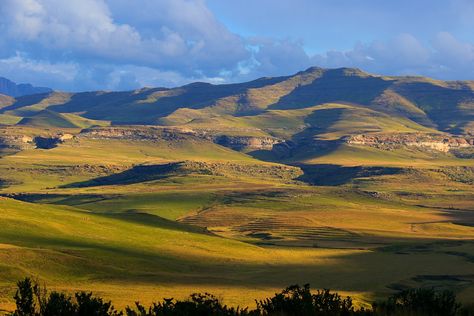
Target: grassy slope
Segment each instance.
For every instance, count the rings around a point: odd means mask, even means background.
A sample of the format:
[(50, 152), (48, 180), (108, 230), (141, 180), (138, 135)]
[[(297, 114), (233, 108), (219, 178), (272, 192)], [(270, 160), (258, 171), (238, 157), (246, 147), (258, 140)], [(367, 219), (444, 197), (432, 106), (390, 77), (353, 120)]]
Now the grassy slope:
[[(195, 229), (142, 214), (126, 213), (122, 215), (101, 211), (98, 215), (84, 209), (92, 206), (77, 204), (75, 208), (18, 202), (10, 199), (2, 199), (0, 203), (2, 210), (2, 227), (0, 234), (2, 265), (1, 273), (5, 293), (11, 294), (11, 284), (24, 274), (37, 275), (52, 287), (69, 290), (92, 288), (121, 305), (138, 298), (145, 300), (166, 295), (183, 295), (194, 290), (208, 290), (224, 296), (230, 304), (251, 304), (248, 297), (241, 294), (243, 290), (250, 296), (268, 295), (277, 288), (293, 282), (309, 282), (318, 287), (329, 287), (349, 293), (361, 294), (368, 291), (385, 291), (382, 285), (400, 282), (421, 274), (447, 274), (468, 275), (474, 266), (460, 257), (446, 255), (442, 252), (464, 247), (469, 254), (472, 250), (471, 244), (433, 244), (435, 251), (422, 252), (406, 249), (410, 256), (395, 254), (389, 251), (288, 248), (265, 248), (199, 233)], [(411, 218), (409, 209), (404, 214), (392, 206), (368, 208), (364, 213), (359, 212), (356, 204), (342, 212), (340, 208), (347, 203), (320, 191), (319, 195), (307, 195), (281, 205), (279, 200), (257, 200), (244, 207), (236, 202), (231, 216), (237, 220), (240, 211), (265, 212), (290, 216), (293, 223), (312, 216), (319, 220), (313, 226), (334, 225), (336, 218), (341, 228), (354, 229), (354, 218), (370, 219), (374, 222), (364, 222), (362, 226), (371, 227), (377, 226), (379, 231), (384, 233), (385, 242), (390, 244), (390, 239), (408, 237), (409, 231), (400, 235), (396, 224), (398, 217), (402, 228), (405, 216), (413, 222), (440, 219), (429, 211), (419, 210), (420, 219)], [(465, 237), (473, 230), (451, 227), (447, 224), (428, 229), (412, 242), (422, 243), (423, 238)], [(105, 209), (134, 208), (144, 200), (132, 200), (126, 205), (114, 199)], [(198, 200), (188, 194), (189, 189), (172, 193), (183, 197), (187, 194), (195, 204)], [(156, 194), (155, 199), (163, 198), (166, 206), (171, 196)], [(348, 198), (350, 205), (358, 200)], [(294, 212), (298, 205), (305, 207)], [(381, 219), (390, 226), (381, 225)], [(218, 212), (212, 217), (219, 218)], [(375, 272), (378, 278), (372, 279)], [(373, 217), (378, 212), (379, 218)]]
[(30, 116), (39, 111), (46, 109), (62, 113), (78, 113), (89, 119), (112, 121), (117, 124), (156, 123), (171, 125), (181, 125), (195, 120), (199, 121), (214, 116), (252, 116), (268, 109), (275, 110), (301, 109), (327, 103), (341, 103), (358, 104), (383, 113), (413, 120), (427, 127), (437, 127), (441, 130), (459, 133), (467, 130), (466, 126), (474, 117), (473, 103), (474, 95), (471, 82), (445, 82), (419, 77), (385, 77), (368, 74), (356, 69), (329, 69), (311, 68), (292, 76), (275, 78), (264, 78), (247, 83), (226, 85), (215, 85), (196, 83), (173, 89), (144, 89), (135, 91), (115, 92), (91, 92), (72, 94), (58, 92), (19, 98), (15, 103), (2, 109), (8, 114), (20, 116)]
[(10, 115), (4, 114), (0, 114), (0, 125), (14, 125), (18, 123), (22, 118), (17, 116)]
[[(417, 285), (412, 279), (421, 275), (458, 275), (468, 279), (474, 265), (465, 258), (474, 252), (472, 227), (453, 224), (457, 215), (442, 212), (433, 208), (419, 208), (409, 201), (386, 201), (352, 192), (350, 188), (313, 188), (300, 184), (199, 175), (179, 176), (151, 183), (73, 189), (47, 188), (95, 177), (100, 172), (94, 169), (74, 173), (64, 167), (88, 165), (126, 167), (135, 163), (157, 163), (173, 160), (192, 159), (204, 161), (235, 161), (244, 164), (257, 162), (250, 157), (207, 142), (157, 143), (89, 140), (80, 139), (67, 142), (52, 150), (28, 150), (0, 159), (2, 178), (23, 182), (4, 188), (3, 192), (49, 193), (31, 198), (35, 204), (6, 199), (0, 200), (3, 217), (0, 232), (0, 247), (3, 307), (12, 306), (6, 297), (11, 295), (13, 281), (26, 274), (38, 276), (51, 287), (68, 290), (93, 289), (122, 306), (139, 298), (146, 301), (163, 296), (183, 296), (195, 290), (208, 290), (223, 296), (231, 304), (251, 304), (250, 297), (262, 297), (288, 284), (310, 282), (316, 287), (328, 287), (356, 295), (361, 302), (375, 294), (385, 293), (387, 284)], [(387, 193), (396, 189), (395, 179), (380, 180), (378, 184), (359, 182), (360, 189), (386, 188)], [(449, 278), (440, 278), (435, 285), (453, 285), (465, 298), (474, 290), (470, 287), (449, 284)], [(217, 236), (200, 233), (200, 228), (193, 228), (190, 223), (209, 227)], [(376, 249), (390, 244), (398, 247), (382, 251)], [(271, 234), (275, 239), (261, 239), (258, 234)], [(416, 193), (417, 187), (405, 188)], [(433, 281), (423, 279), (420, 284)]]
[(30, 117), (26, 117), (22, 119), (18, 122), (18, 125), (24, 125), (36, 127), (41, 127), (46, 128), (50, 127), (63, 128), (76, 128), (80, 127), (76, 125), (73, 122), (63, 115), (52, 111), (45, 110), (41, 111)]
[[(137, 164), (156, 164), (186, 160), (220, 163), (230, 161), (247, 170), (250, 165), (271, 165), (244, 154), (195, 138), (173, 141), (145, 142), (76, 138), (49, 150), (29, 149), (0, 158), (0, 189), (2, 193), (22, 193), (21, 198), (34, 203), (5, 199), (0, 200), (2, 215), (0, 233), (0, 295), (2, 306), (11, 307), (12, 282), (25, 275), (36, 275), (51, 287), (69, 290), (92, 289), (123, 306), (139, 298), (145, 301), (164, 296), (183, 296), (194, 291), (210, 291), (222, 296), (231, 304), (254, 304), (248, 298), (261, 297), (289, 284), (310, 282), (315, 287), (326, 287), (356, 295), (359, 301), (405, 286), (450, 287), (466, 299), (473, 295), (474, 217), (474, 190), (471, 183), (447, 176), (442, 170), (447, 167), (474, 167), (474, 159), (459, 159), (451, 155), (410, 149), (384, 150), (360, 146), (339, 145), (322, 150), (305, 146), (284, 162), (322, 166), (328, 164), (342, 167), (397, 167), (404, 172), (374, 176), (356, 176), (345, 184), (329, 187), (312, 187), (297, 181), (290, 182), (255, 175), (230, 175), (176, 174), (162, 179), (125, 185), (67, 188), (60, 186), (124, 171)], [(347, 135), (375, 132), (439, 132), (436, 128), (451, 130), (469, 127), (472, 105), (458, 101), (471, 92), (455, 84), (416, 78), (373, 77), (353, 70), (341, 70), (324, 74), (319, 68), (293, 77), (265, 79), (242, 85), (215, 86), (196, 84), (173, 90), (155, 89), (115, 93), (100, 92), (26, 97), (7, 109), (8, 114), (33, 116), (48, 108), (59, 112), (76, 126), (109, 124), (99, 119), (122, 122), (159, 119), (161, 123), (236, 135), (275, 136), (283, 139), (336, 141)], [(26, 126), (19, 127), (26, 135), (53, 132)], [(450, 116), (455, 125), (440, 114), (450, 106)], [(439, 103), (431, 101), (444, 94)], [(335, 82), (341, 89), (331, 89)]]

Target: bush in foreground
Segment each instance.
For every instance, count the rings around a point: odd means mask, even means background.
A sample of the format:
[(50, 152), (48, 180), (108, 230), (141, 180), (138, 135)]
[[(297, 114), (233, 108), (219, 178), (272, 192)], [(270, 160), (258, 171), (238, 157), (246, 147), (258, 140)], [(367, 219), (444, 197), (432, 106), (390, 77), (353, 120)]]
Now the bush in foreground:
[(257, 308), (253, 310), (229, 307), (225, 305), (216, 297), (208, 293), (202, 294), (195, 293), (185, 300), (164, 299), (146, 308), (137, 301), (134, 307), (127, 307), (124, 312), (115, 310), (110, 301), (106, 301), (87, 292), (78, 292), (72, 297), (63, 293), (55, 292), (48, 293), (46, 289), (41, 289), (39, 285), (27, 278), (17, 283), (18, 288), (14, 297), (16, 304), (16, 309), (10, 316), (169, 316), (299, 316), (425, 316), (465, 316), (474, 315), (471, 311), (462, 308), (456, 300), (454, 293), (447, 291), (437, 292), (432, 289), (418, 289), (403, 291), (392, 296), (386, 300), (374, 303), (371, 310), (359, 309), (354, 306), (350, 297), (342, 297), (337, 293), (326, 290), (319, 290), (313, 294), (308, 284), (302, 287), (295, 285), (289, 287), (269, 298), (257, 301)]

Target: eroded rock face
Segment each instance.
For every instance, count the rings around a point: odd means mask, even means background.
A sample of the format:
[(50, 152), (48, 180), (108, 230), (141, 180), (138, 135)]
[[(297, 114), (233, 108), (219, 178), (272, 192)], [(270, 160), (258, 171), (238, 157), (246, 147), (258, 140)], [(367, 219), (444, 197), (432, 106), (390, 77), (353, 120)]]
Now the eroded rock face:
[(107, 127), (103, 128), (92, 128), (83, 130), (80, 134), (80, 137), (96, 139), (115, 139), (139, 141), (163, 141), (182, 140), (190, 137), (194, 137), (214, 142), (217, 144), (236, 150), (241, 150), (248, 149), (253, 150), (264, 149), (269, 150), (276, 144), (281, 143), (282, 140), (270, 137), (242, 136), (216, 135), (209, 131), (196, 130), (180, 128), (146, 127)]
[(55, 147), (59, 144), (67, 140), (73, 139), (75, 137), (74, 135), (65, 133), (37, 135), (35, 136), (22, 134), (21, 131), (17, 132), (12, 131), (12, 129), (2, 129), (0, 132), (0, 148), (7, 148), (15, 150), (20, 150), (37, 148), (42, 149), (50, 149)]
[(240, 136), (232, 136), (222, 135), (224, 136), (219, 136), (215, 138), (215, 142), (220, 145), (231, 148), (235, 150), (253, 149), (256, 150), (272, 150), (273, 146), (282, 142), (283, 141), (275, 138), (267, 137)]
[(28, 136), (24, 135), (14, 135), (0, 134), (0, 148), (8, 148), (22, 150), (22, 149), (33, 148), (34, 144), (33, 137)]
[(474, 137), (459, 137), (436, 134), (412, 133), (375, 133), (371, 134), (363, 134), (351, 136), (345, 139), (345, 142), (349, 144), (369, 146), (378, 148), (387, 149), (395, 148), (404, 146), (421, 148), (443, 152), (448, 152), (453, 149), (474, 147)]
[(94, 139), (114, 139), (121, 140), (144, 141), (176, 140), (183, 139), (191, 133), (182, 131), (175, 129), (152, 127), (104, 127), (100, 128), (90, 128), (82, 130), (78, 137)]

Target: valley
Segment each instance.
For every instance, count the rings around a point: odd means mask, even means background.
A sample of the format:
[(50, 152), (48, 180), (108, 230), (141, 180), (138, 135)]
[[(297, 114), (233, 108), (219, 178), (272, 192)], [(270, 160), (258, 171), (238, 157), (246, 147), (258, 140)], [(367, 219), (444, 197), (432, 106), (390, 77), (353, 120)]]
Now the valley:
[(169, 297), (181, 298), (193, 292), (208, 291), (224, 298), (228, 305), (253, 306), (255, 297), (265, 297), (290, 284), (310, 283), (313, 288), (328, 288), (354, 297), (358, 306), (398, 290), (413, 287), (431, 287), (454, 290), (460, 299), (469, 302), (474, 294), (474, 82), (442, 81), (419, 77), (392, 77), (369, 74), (352, 68), (326, 69), (314, 67), (290, 76), (258, 79), (247, 83), (219, 85), (196, 83), (176, 88), (145, 88), (133, 91), (113, 92), (102, 91), (81, 93), (52, 92), (0, 99), (0, 309), (12, 310), (15, 281), (29, 275), (53, 288), (66, 291), (91, 290), (114, 302), (118, 307)]

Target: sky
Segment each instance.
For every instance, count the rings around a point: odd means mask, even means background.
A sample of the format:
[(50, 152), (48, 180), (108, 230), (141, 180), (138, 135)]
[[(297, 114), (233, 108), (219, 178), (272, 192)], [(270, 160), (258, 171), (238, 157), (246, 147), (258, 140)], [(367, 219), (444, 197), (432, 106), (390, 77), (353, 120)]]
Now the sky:
[(72, 91), (101, 90), (129, 90), (147, 86), (173, 87), (196, 81), (227, 83), (252, 80), (264, 76), (289, 75), (312, 66), (329, 68), (344, 67), (357, 67), (368, 72), (389, 75), (421, 75), (446, 80), (474, 80), (474, 0), (233, 0), (0, 0), (0, 75), (20, 83), (26, 82), (59, 90)]

